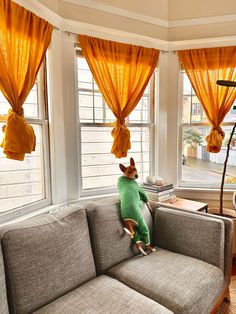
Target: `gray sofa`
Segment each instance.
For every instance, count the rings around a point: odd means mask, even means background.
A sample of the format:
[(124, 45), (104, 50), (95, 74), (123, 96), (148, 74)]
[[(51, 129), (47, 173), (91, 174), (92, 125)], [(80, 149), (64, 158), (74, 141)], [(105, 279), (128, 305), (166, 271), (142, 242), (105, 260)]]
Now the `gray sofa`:
[(115, 313), (153, 313), (204, 314), (211, 313), (215, 305), (223, 296), (229, 285), (231, 272), (232, 254), (232, 224), (230, 220), (205, 214), (197, 214), (161, 208), (155, 210), (152, 218), (145, 205), (142, 210), (150, 230), (154, 244), (158, 246), (157, 252), (153, 252), (146, 257), (141, 257), (130, 241), (129, 237), (123, 230), (119, 215), (118, 199), (109, 199), (85, 205), (70, 205), (66, 208), (1, 228), (0, 281), (0, 314), (10, 313), (25, 314), (31, 313), (42, 314)]

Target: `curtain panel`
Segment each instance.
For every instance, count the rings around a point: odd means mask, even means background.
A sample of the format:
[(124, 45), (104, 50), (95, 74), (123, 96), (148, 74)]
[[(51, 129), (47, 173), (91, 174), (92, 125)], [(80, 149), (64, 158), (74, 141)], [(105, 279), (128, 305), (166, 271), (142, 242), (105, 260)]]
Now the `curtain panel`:
[(24, 114), (23, 105), (27, 97), (35, 82), (38, 71), (46, 53), (47, 48), (51, 40), (51, 36), (53, 28), (50, 24), (17, 4), (9, 0), (0, 0), (0, 89), (11, 106), (7, 118), (7, 124), (3, 127), (4, 137), (1, 146), (7, 158), (18, 160), (24, 160), (25, 153), (30, 153), (35, 150), (35, 145), (36, 141), (33, 129), (24, 118)]
[(87, 61), (94, 78), (107, 104), (115, 116), (116, 120), (112, 131), (112, 135), (114, 139), (111, 151), (117, 158), (126, 157), (128, 151), (131, 147), (130, 136), (130, 132), (125, 123), (125, 119), (134, 109), (137, 105), (143, 94), (150, 78), (153, 73), (158, 61), (159, 55), (159, 50), (115, 42), (82, 35), (78, 35), (78, 40), (83, 54)]
[(229, 87), (218, 86), (216, 83), (217, 80), (225, 80), (236, 81), (236, 47), (222, 47), (220, 48), (210, 48), (186, 50), (178, 52), (179, 60), (187, 74), (189, 79), (196, 94), (212, 127), (210, 133), (206, 138), (207, 145), (206, 150), (213, 153), (217, 153), (221, 150), (222, 142), (224, 138), (224, 133), (221, 127), (221, 124), (236, 98), (236, 91), (233, 87), (227, 88)]

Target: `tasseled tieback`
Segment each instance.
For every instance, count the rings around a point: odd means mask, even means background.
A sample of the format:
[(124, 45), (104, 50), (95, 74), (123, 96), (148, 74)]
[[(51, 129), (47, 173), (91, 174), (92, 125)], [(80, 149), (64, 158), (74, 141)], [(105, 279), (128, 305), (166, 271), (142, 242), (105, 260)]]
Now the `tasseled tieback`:
[(210, 133), (205, 139), (207, 143), (207, 145), (206, 150), (209, 152), (216, 153), (220, 152), (222, 144), (222, 142), (225, 136), (225, 134), (221, 127), (220, 126), (218, 127), (213, 127), (210, 132)]
[(33, 128), (24, 118), (24, 113), (23, 108), (18, 108), (20, 109), (16, 112), (11, 109), (9, 110), (7, 118), (7, 123), (3, 127), (4, 137), (2, 142), (0, 146), (3, 148), (3, 151), (7, 158), (12, 159), (24, 161), (25, 153), (30, 153), (35, 150), (36, 143), (36, 139)]
[(130, 132), (125, 123), (125, 119), (121, 118), (117, 118), (115, 122), (114, 123), (114, 127), (111, 133), (114, 139), (112, 148), (111, 152), (115, 155), (116, 158), (120, 158), (128, 156), (127, 155), (128, 150), (131, 148), (130, 137)]

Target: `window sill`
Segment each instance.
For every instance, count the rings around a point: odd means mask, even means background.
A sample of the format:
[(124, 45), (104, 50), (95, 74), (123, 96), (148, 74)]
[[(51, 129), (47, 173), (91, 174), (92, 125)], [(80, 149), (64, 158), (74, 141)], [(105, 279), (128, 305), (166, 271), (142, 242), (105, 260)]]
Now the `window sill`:
[[(118, 196), (118, 193), (113, 193), (107, 194), (102, 194), (90, 196), (84, 196), (77, 200), (72, 200), (67, 202), (56, 204), (51, 205), (47, 205), (38, 209), (33, 211), (33, 209), (30, 213), (23, 215), (22, 215), (16, 218), (13, 218), (5, 219), (4, 222), (0, 223), (0, 227), (15, 223), (34, 217), (44, 214), (48, 213), (62, 207), (66, 207), (68, 205), (79, 204), (83, 205), (82, 204), (86, 202), (99, 200), (104, 199), (110, 197)], [(23, 209), (24, 208), (20, 209), (23, 210)]]
[(118, 195), (117, 191), (116, 193), (111, 193), (105, 194), (107, 193), (101, 194), (103, 193), (89, 196), (81, 196), (78, 200), (74, 200), (68, 201), (68, 204), (76, 204), (74, 203), (80, 204), (81, 202), (81, 204), (86, 202), (99, 200), (111, 197), (117, 197)]
[[(0, 222), (0, 227), (5, 226), (10, 224), (19, 222), (39, 215), (47, 213), (56, 208), (64, 205), (64, 202), (63, 204), (47, 205), (43, 206), (39, 209), (33, 210), (30, 212), (24, 215), (21, 215), (16, 218), (10, 218), (9, 216), (9, 219), (5, 218), (3, 222)], [(24, 210), (23, 206), (20, 210)], [(9, 215), (10, 217), (10, 214)]]
[[(214, 206), (219, 203), (220, 197), (220, 189), (202, 188), (201, 189), (197, 188), (179, 187), (175, 188), (175, 193), (178, 197), (201, 201), (208, 203), (213, 206)], [(226, 206), (231, 206), (232, 202), (232, 197), (234, 190), (224, 189), (224, 193), (223, 194), (225, 203), (226, 201)]]

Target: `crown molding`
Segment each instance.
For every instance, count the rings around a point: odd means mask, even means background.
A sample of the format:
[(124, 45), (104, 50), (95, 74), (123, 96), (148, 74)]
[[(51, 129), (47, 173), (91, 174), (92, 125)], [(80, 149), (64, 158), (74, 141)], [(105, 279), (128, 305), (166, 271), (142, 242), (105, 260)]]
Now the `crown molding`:
[[(63, 2), (70, 3), (89, 8), (124, 17), (134, 20), (147, 23), (166, 28), (174, 28), (191, 26), (213, 24), (221, 23), (236, 22), (236, 14), (228, 15), (216, 16), (200, 18), (186, 19), (169, 21), (129, 11), (129, 10), (122, 9), (112, 6), (99, 3), (93, 0), (60, 0)], [(36, 0), (13, 0), (13, 1), (31, 11), (41, 17), (45, 19), (49, 22), (57, 27), (60, 27), (64, 20), (63, 18)]]
[(170, 41), (169, 44), (169, 50), (172, 51), (182, 50), (189, 49), (209, 48), (217, 47), (232, 46), (236, 46), (236, 36), (230, 36), (226, 37), (207, 38), (203, 39), (188, 40), (178, 41)]
[(185, 19), (181, 20), (177, 20), (169, 21), (168, 24), (168, 28), (175, 28), (180, 27), (195, 26), (200, 25), (215, 24), (231, 22), (236, 22), (236, 14), (231, 14), (233, 15), (214, 16), (207, 17), (201, 18)]
[[(136, 45), (140, 45), (165, 51), (173, 51), (185, 49), (191, 49), (230, 46), (236, 46), (236, 36), (220, 37), (190, 40), (176, 41), (168, 41), (146, 36), (100, 26), (98, 25), (80, 22), (63, 18), (37, 1), (35, 0), (13, 0), (18, 4), (26, 8), (55, 26), (59, 29), (58, 35), (63, 32), (70, 32), (76, 34), (83, 34), (97, 37), (109, 40), (113, 40)], [(79, 1), (77, 0), (65, 0), (68, 1)], [(235, 15), (231, 15), (232, 19)], [(191, 20), (185, 20), (189, 22)]]
[(16, 3), (22, 6), (26, 9), (32, 12), (38, 16), (46, 20), (51, 24), (56, 27), (59, 28), (63, 20), (63, 18), (39, 2), (35, 0), (12, 0)]
[(160, 27), (169, 28), (185, 27), (190, 26), (203, 25), (219, 23), (236, 22), (236, 14), (228, 15), (216, 16), (212, 16), (200, 18), (184, 19), (169, 21), (134, 12), (129, 10), (123, 9), (110, 5), (103, 4), (93, 0), (61, 0), (61, 2), (69, 3), (100, 11), (119, 16), (125, 17), (130, 19), (155, 25)]
[(65, 19), (61, 25), (61, 30), (65, 32), (76, 34), (80, 34), (92, 36), (108, 40), (115, 40), (120, 42), (125, 43), (136, 45), (141, 45), (145, 47), (153, 48), (161, 50), (168, 51), (169, 43), (168, 41), (142, 35), (118, 30), (97, 25), (80, 22), (72, 20)]
[(153, 17), (139, 13), (134, 12), (129, 10), (123, 9), (110, 5), (103, 4), (95, 1), (93, 0), (85, 0), (87, 1), (81, 0), (63, 0), (62, 2), (70, 3), (73, 4), (100, 11), (115, 15), (116, 15), (128, 18), (134, 20), (151, 24), (162, 27), (168, 28), (168, 21), (166, 20)]

